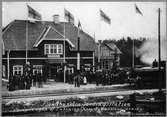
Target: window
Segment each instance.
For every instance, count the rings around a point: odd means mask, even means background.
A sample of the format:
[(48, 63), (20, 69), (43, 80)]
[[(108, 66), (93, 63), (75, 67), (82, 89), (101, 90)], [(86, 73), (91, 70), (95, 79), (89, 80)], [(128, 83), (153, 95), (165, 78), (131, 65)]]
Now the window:
[(52, 43), (50, 46), (50, 54), (54, 54), (54, 45)]
[(45, 54), (49, 54), (49, 44), (45, 44)]
[(62, 53), (63, 49), (62, 46), (63, 48), (62, 44), (45, 44), (45, 54), (62, 54), (63, 52)]
[(58, 53), (61, 54), (62, 54), (62, 44), (58, 44)]
[(6, 77), (6, 66), (4, 64), (2, 67), (2, 77)]
[(42, 74), (43, 73), (42, 69), (42, 65), (33, 65), (33, 74), (38, 73), (36, 74), (41, 73)]
[(54, 44), (54, 53), (57, 53), (57, 46), (58, 45)]
[(14, 65), (13, 68), (13, 75), (17, 74), (22, 75), (23, 73), (23, 65)]
[(109, 64), (108, 60), (103, 60), (102, 63), (102, 68), (105, 69), (109, 69)]

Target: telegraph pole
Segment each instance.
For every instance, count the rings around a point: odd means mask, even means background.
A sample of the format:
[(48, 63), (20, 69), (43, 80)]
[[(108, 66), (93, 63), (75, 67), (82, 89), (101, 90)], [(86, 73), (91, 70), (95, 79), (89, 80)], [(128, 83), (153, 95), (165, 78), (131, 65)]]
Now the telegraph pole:
[(161, 62), (161, 46), (160, 33), (160, 8), (158, 8), (158, 62), (159, 62), (158, 66), (158, 70), (159, 82), (159, 91), (161, 91), (161, 81), (162, 83), (161, 79), (162, 81), (161, 74), (161, 64), (160, 66)]
[(158, 10), (158, 57), (159, 65), (158, 66), (160, 71), (161, 67), (160, 65), (161, 59), (161, 46), (160, 33), (160, 7)]
[(134, 70), (134, 39), (133, 39), (132, 52), (132, 67)]

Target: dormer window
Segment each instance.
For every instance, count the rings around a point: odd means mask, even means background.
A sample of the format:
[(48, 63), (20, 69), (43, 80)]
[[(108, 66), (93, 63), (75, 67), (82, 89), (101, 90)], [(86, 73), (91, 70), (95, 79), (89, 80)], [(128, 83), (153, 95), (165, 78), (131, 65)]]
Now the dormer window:
[(45, 44), (45, 48), (44, 46), (45, 50), (45, 54), (63, 54), (63, 48), (62, 44)]

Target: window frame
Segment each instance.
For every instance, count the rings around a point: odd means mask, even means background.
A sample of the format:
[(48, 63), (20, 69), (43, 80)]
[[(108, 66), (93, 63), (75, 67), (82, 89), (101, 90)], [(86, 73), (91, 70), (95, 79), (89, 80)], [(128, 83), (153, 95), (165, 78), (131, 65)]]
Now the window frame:
[[(57, 44), (57, 53), (59, 54), (63, 54), (63, 48), (62, 44)], [(59, 53), (59, 49), (61, 50)], [(59, 47), (60, 47), (61, 48), (59, 48)]]
[[(23, 65), (13, 65), (13, 76), (15, 72), (18, 74), (20, 70), (21, 74), (19, 75), (23, 75)], [(21, 70), (18, 69), (20, 66)], [(16, 69), (15, 70), (15, 68), (16, 68)]]
[[(36, 70), (38, 75), (38, 73), (44, 74), (43, 73), (43, 65), (33, 65), (33, 76)], [(41, 67), (40, 68), (40, 69), (37, 68)], [(40, 71), (40, 72), (39, 73), (39, 71)]]
[[(63, 54), (63, 45), (61, 44), (45, 44), (44, 47), (44, 54), (46, 55), (48, 55), (53, 54), (51, 55), (58, 54)], [(48, 53), (47, 51), (48, 48)], [(55, 52), (55, 50), (56, 50), (56, 51)]]
[[(45, 52), (43, 53), (48, 54), (50, 53), (50, 48), (49, 44), (45, 44), (44, 49)], [(46, 50), (46, 49), (48, 49), (48, 53)], [(48, 45), (48, 48), (47, 47)]]

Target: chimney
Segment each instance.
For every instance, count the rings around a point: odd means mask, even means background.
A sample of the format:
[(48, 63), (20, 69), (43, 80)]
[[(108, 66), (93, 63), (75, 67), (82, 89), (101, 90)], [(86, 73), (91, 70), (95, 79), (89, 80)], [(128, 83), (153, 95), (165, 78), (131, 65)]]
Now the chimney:
[(60, 23), (59, 22), (59, 16), (60, 15), (57, 14), (53, 15), (53, 22), (56, 24)]

